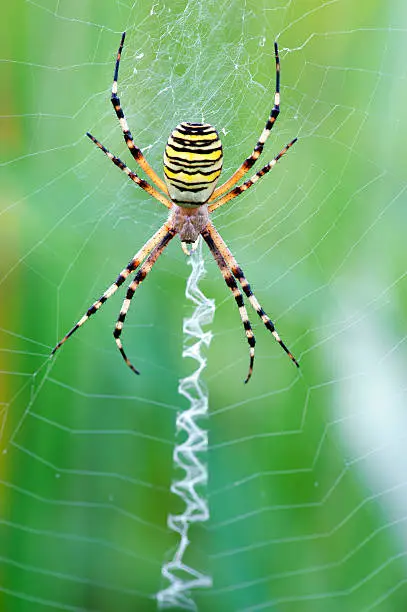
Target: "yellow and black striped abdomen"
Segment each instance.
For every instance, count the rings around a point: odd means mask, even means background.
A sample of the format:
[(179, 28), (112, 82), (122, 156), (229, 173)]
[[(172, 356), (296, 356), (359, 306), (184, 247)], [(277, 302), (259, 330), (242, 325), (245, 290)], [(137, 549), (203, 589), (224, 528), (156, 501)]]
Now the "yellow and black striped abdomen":
[(223, 159), (222, 145), (217, 132), (210, 124), (191, 123), (185, 122), (180, 124), (173, 130), (168, 139), (164, 154), (164, 174), (170, 197), (176, 203), (181, 206), (198, 206), (206, 202), (214, 191), (218, 179), (221, 172)]

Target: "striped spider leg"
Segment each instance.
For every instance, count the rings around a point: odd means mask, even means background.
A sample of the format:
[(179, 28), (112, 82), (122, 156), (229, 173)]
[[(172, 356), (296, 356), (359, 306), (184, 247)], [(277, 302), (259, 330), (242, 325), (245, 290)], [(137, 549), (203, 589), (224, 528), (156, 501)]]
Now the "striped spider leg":
[(127, 174), (130, 179), (148, 193), (163, 204), (168, 208), (171, 209), (172, 205), (171, 201), (146, 181), (140, 178), (137, 174), (130, 170), (122, 160), (111, 153), (93, 136), (87, 132), (86, 134), (98, 148), (100, 148), (107, 157), (118, 167)]
[[(165, 238), (170, 234), (171, 229), (168, 223), (164, 223), (162, 227), (156, 232), (134, 256), (126, 267), (122, 270), (113, 284), (109, 286), (99, 299), (95, 302), (92, 305), (74, 326), (57, 344), (52, 351), (51, 357), (92, 315), (96, 313), (99, 309), (119, 288), (123, 284), (130, 274), (136, 270), (147, 256), (162, 243)], [(160, 252), (165, 248), (162, 247)]]
[(169, 209), (169, 218), (135, 255), (126, 267), (120, 273), (116, 280), (88, 310), (54, 348), (52, 355), (113, 295), (131, 274), (135, 274), (129, 286), (113, 332), (116, 344), (127, 366), (135, 373), (139, 373), (125, 353), (121, 340), (121, 336), (127, 314), (136, 291), (171, 240), (178, 233), (184, 252), (188, 255), (194, 248), (200, 235), (205, 240), (236, 302), (249, 346), (250, 363), (245, 383), (252, 377), (254, 361), (255, 339), (239, 285), (268, 330), (297, 367), (298, 363), (278, 334), (274, 325), (255, 297), (239, 265), (210, 220), (209, 215), (218, 208), (247, 190), (272, 169), (298, 139), (292, 140), (267, 164), (241, 185), (234, 186), (249, 170), (260, 156), (280, 111), (280, 67), (277, 44), (275, 42), (276, 81), (274, 104), (266, 124), (252, 153), (226, 182), (216, 189), (216, 185), (222, 170), (223, 156), (222, 145), (215, 127), (207, 123), (181, 122), (171, 133), (164, 149), (164, 181), (156, 174), (134, 142), (121, 106), (117, 86), (119, 68), (125, 37), (123, 33), (116, 59), (111, 99), (114, 109), (119, 120), (126, 144), (135, 161), (151, 180), (153, 185), (141, 178), (118, 157), (114, 155), (91, 134), (86, 134), (108, 158), (136, 184)]
[(249, 346), (250, 358), (249, 368), (245, 383), (246, 383), (250, 380), (253, 370), (255, 351), (255, 339), (244, 302), (243, 297), (239, 289), (234, 276), (231, 272), (223, 255), (220, 250), (216, 246), (209, 228), (214, 226), (209, 222), (206, 228), (200, 233), (211, 251), (218, 266), (227, 285), (231, 290), (236, 302), (243, 325)]
[[(266, 328), (271, 332), (275, 339), (280, 345), (297, 367), (300, 365), (282, 340), (276, 330), (274, 324), (265, 312), (254, 295), (248, 282), (246, 279), (242, 270), (235, 258), (212, 223), (209, 222), (202, 234), (210, 249), (224, 276), (226, 283), (230, 286), (230, 281), (225, 275), (219, 262), (219, 255), (229, 271), (229, 275), (237, 279), (250, 303), (261, 319)], [(241, 317), (246, 330), (252, 330), (246, 314), (242, 313)], [(248, 382), (249, 376), (245, 382)]]
[(268, 163), (240, 186), (235, 187), (219, 199), (212, 203), (209, 203), (208, 208), (209, 212), (212, 212), (227, 202), (233, 199), (245, 191), (256, 183), (261, 178), (272, 169), (281, 158), (297, 140), (297, 137), (289, 143)]
[(128, 358), (124, 350), (120, 338), (125, 320), (128, 311), (135, 292), (152, 268), (156, 261), (170, 241), (176, 234), (173, 228), (168, 228), (166, 232), (147, 258), (136, 274), (128, 289), (118, 318), (115, 327), (113, 334), (118, 348), (125, 362), (135, 374), (139, 374), (139, 371), (136, 369)]
[(280, 65), (277, 41), (274, 44), (275, 63), (276, 69), (276, 79), (274, 100), (274, 104), (264, 128), (251, 154), (225, 183), (215, 189), (209, 201), (211, 201), (220, 196), (236, 184), (252, 167), (263, 152), (264, 146), (279, 115), (280, 111)]
[(120, 99), (118, 96), (118, 77), (120, 61), (125, 39), (126, 32), (123, 32), (117, 55), (111, 94), (111, 101), (116, 114), (122, 129), (124, 139), (134, 159), (156, 186), (166, 194), (168, 194), (167, 188), (164, 182), (156, 173), (147, 161), (139, 148), (135, 144), (123, 111), (121, 107)]

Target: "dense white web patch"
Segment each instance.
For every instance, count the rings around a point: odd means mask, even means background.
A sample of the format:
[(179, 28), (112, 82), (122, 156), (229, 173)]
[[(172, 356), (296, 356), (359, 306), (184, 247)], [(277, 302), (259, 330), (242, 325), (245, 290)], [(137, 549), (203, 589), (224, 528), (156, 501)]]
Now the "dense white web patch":
[(215, 214), (213, 220), (241, 264), (259, 299), (302, 365), (299, 375), (251, 313), (258, 345), (253, 381), (243, 386), (248, 353), (235, 305), (208, 253), (204, 255), (209, 274), (199, 287), (217, 304), (205, 379), (209, 392), (208, 523), (192, 528), (186, 564), (213, 578), (213, 587), (192, 596), (199, 610), (403, 610), (406, 597), (406, 346), (405, 176), (402, 135), (406, 130), (405, 6), (401, 0), (383, 8), (378, 2), (356, 8), (349, 0), (311, 1), (300, 7), (290, 3), (181, 2), (113, 3), (114, 10), (101, 16), (99, 3), (73, 4), (63, 0), (30, 0), (23, 5), (29, 27), (23, 48), (11, 47), (1, 67), (19, 76), (10, 85), (3, 119), (8, 143), (0, 216), (2, 318), (0, 341), (2, 458), (0, 524), (4, 536), (2, 593), (6, 610), (15, 600), (44, 609), (155, 609), (155, 595), (162, 587), (161, 566), (178, 544), (165, 521), (181, 509), (171, 491), (176, 414), (187, 405), (177, 392), (177, 381), (189, 371), (182, 361), (182, 319), (190, 307), (183, 293), (190, 270), (175, 243), (166, 251), (135, 298), (122, 340), (142, 374), (137, 378), (125, 370), (111, 335), (122, 300), (112, 298), (51, 363), (47, 357), (53, 345), (115, 278), (129, 258), (162, 223), (167, 211), (139, 190), (81, 136), (88, 130), (133, 167), (108, 98), (121, 29), (129, 31), (118, 84), (122, 104), (135, 140), (158, 172), (167, 135), (181, 120), (209, 121), (220, 131), (225, 151), (225, 178), (251, 152), (271, 108), (274, 91), (273, 42), (277, 36), (282, 59), (281, 114), (262, 158), (266, 164), (293, 136), (300, 141), (267, 178)]

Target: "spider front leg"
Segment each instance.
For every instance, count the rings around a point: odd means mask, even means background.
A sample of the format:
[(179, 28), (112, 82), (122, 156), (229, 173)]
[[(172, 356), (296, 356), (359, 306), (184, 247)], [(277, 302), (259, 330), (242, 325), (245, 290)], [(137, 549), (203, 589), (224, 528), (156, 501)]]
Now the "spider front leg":
[(135, 292), (152, 268), (156, 261), (170, 241), (176, 234), (176, 231), (171, 227), (167, 227), (167, 231), (155, 248), (151, 252), (135, 276), (128, 289), (118, 318), (113, 333), (117, 346), (125, 362), (134, 373), (139, 374), (139, 372), (130, 361), (125, 352), (120, 338), (123, 328), (126, 316), (129, 310), (130, 304)]
[(274, 324), (263, 309), (252, 292), (249, 284), (245, 277), (243, 272), (233, 255), (212, 223), (208, 222), (206, 230), (216, 247), (222, 255), (233, 274), (240, 284), (245, 294), (249, 300), (252, 306), (259, 316), (265, 326), (271, 333), (296, 366), (299, 368), (299, 364), (296, 359), (280, 337), (275, 328)]
[(139, 148), (135, 144), (122, 108), (121, 107), (120, 99), (117, 94), (118, 90), (118, 77), (120, 61), (125, 39), (126, 32), (123, 32), (117, 55), (114, 74), (114, 78), (112, 86), (111, 99), (112, 104), (122, 129), (124, 139), (132, 155), (136, 162), (150, 178), (156, 186), (166, 194), (168, 194), (168, 190), (164, 182), (156, 173), (147, 161)]
[(232, 292), (239, 310), (239, 312), (245, 331), (245, 332), (250, 349), (250, 360), (248, 373), (244, 382), (247, 383), (250, 379), (252, 375), (254, 362), (255, 350), (255, 339), (244, 303), (242, 295), (232, 274), (229, 269), (227, 264), (222, 254), (215, 244), (210, 233), (206, 228), (201, 233), (209, 248), (212, 253), (217, 264), (227, 285)]
[(276, 69), (276, 80), (274, 100), (274, 105), (271, 111), (265, 126), (252, 153), (226, 182), (216, 188), (209, 200), (210, 202), (220, 196), (236, 184), (250, 169), (255, 163), (262, 153), (265, 144), (276, 121), (280, 112), (280, 65), (277, 41), (274, 44), (275, 63)]

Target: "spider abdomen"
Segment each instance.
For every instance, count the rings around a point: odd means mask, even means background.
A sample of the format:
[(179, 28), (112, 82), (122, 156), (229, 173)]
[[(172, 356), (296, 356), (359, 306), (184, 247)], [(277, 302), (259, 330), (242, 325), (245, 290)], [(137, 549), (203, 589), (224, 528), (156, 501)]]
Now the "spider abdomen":
[(223, 157), (221, 141), (215, 128), (209, 124), (191, 123), (186, 122), (178, 125), (170, 134), (164, 153), (164, 174), (170, 197), (172, 201), (186, 208), (197, 206), (207, 202), (214, 190), (222, 168)]

